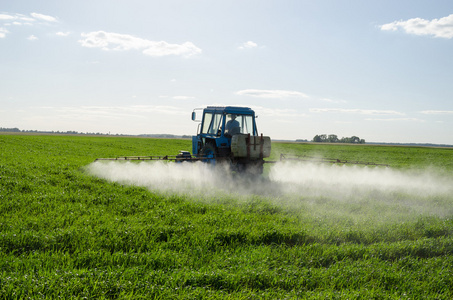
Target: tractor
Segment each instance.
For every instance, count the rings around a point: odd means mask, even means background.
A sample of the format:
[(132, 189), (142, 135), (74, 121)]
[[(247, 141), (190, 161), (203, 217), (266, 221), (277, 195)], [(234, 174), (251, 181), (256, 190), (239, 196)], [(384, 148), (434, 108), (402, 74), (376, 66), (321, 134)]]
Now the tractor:
[[(271, 147), (271, 142), (270, 137), (259, 135), (255, 120), (256, 118), (255, 113), (251, 108), (227, 106), (223, 107), (215, 106), (209, 106), (203, 109), (195, 109), (192, 113), (192, 120), (200, 123), (197, 131), (197, 135), (192, 137), (192, 154), (188, 151), (180, 151), (178, 155), (172, 156), (168, 155), (164, 156), (125, 156), (113, 158), (99, 158), (95, 160), (137, 160), (141, 161), (154, 160), (174, 161), (178, 163), (200, 161), (214, 165), (219, 164), (227, 164), (233, 172), (256, 174), (258, 175), (263, 173), (264, 158), (270, 157)], [(199, 114), (202, 110), (201, 119), (197, 118)]]
[[(214, 106), (208, 106), (207, 108), (201, 109), (195, 109), (192, 114), (192, 120), (200, 123), (197, 131), (197, 135), (192, 137), (192, 152), (195, 157), (200, 158), (204, 161), (210, 163), (225, 163), (229, 165), (233, 171), (261, 174), (263, 171), (264, 158), (270, 157), (271, 147), (271, 140), (268, 136), (258, 135), (255, 112), (251, 108), (228, 106), (224, 107)], [(201, 110), (202, 112), (201, 120), (197, 118), (197, 112)]]

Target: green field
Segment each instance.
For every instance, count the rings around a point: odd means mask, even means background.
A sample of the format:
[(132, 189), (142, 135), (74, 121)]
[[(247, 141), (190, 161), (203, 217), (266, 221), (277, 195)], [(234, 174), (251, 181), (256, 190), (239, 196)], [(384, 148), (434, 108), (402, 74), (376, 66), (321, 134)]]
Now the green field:
[(222, 174), (221, 180), (205, 166), (172, 166), (150, 163), (130, 163), (92, 164), (95, 158), (131, 155), (163, 155), (191, 149), (190, 141), (136, 138), (39, 135), (0, 135), (0, 299), (118, 299), (416, 299), (453, 299), (453, 149), (441, 148), (273, 143), (273, 160), (283, 153), (385, 163), (391, 168), (319, 165), (315, 163), (266, 165), (264, 176), (255, 180)]

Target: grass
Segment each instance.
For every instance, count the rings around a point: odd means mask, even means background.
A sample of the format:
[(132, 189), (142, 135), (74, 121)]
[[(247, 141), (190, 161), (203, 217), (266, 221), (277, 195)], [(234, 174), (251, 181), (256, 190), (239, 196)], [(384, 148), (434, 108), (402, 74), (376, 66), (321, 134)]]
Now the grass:
[[(110, 137), (0, 135), (0, 298), (11, 299), (97, 298), (102, 299), (293, 299), (369, 299), (451, 299), (453, 282), (453, 221), (449, 208), (453, 202), (452, 195), (423, 196), (399, 192), (387, 194), (384, 202), (375, 192), (360, 194), (350, 201), (324, 195), (318, 196), (301, 193), (269, 195), (259, 193), (242, 196), (225, 192), (213, 195), (163, 193), (136, 186), (123, 185), (90, 176), (85, 167), (98, 157), (111, 157), (123, 155), (154, 155), (177, 154), (179, 150), (191, 148), (190, 141)], [(387, 163), (399, 170), (435, 168), (449, 175), (453, 169), (452, 149), (405, 147), (295, 144), (273, 143), (273, 153), (291, 153)], [(439, 214), (413, 208), (415, 204), (422, 208), (436, 206), (445, 213)]]

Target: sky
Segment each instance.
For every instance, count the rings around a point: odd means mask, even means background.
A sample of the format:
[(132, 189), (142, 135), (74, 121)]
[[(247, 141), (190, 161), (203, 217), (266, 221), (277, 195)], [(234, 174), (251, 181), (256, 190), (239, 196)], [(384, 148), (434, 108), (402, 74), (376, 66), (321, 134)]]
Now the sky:
[(126, 0), (66, 1), (0, 0), (0, 127), (27, 130), (92, 132), (118, 134), (162, 134), (195, 135), (199, 125), (191, 120), (192, 110), (210, 105), (246, 106), (256, 110), (258, 131), (274, 139), (311, 139), (318, 134), (334, 134), (340, 137), (357, 136), (370, 142), (453, 144), (453, 0), (403, 0), (399, 1), (327, 0), (308, 1), (302, 0), (168, 0), (164, 1)]

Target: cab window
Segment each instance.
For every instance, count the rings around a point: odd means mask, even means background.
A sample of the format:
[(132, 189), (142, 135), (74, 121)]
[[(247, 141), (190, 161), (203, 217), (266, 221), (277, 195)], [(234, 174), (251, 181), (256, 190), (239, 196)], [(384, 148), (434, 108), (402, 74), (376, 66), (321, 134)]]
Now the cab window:
[(248, 115), (246, 116), (242, 116), (241, 121), (240, 119), (241, 127), (241, 133), (245, 134), (249, 134), (254, 135), (253, 124), (253, 120), (252, 116)]
[(249, 134), (254, 135), (253, 121), (253, 117), (249, 115), (228, 114), (226, 115), (225, 126), (225, 134), (233, 135), (238, 133), (245, 134)]
[(223, 115), (218, 113), (205, 113), (204, 118), (202, 129), (201, 133), (213, 135), (219, 135), (222, 118)]

